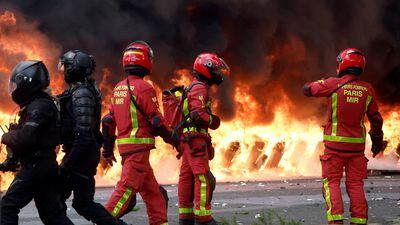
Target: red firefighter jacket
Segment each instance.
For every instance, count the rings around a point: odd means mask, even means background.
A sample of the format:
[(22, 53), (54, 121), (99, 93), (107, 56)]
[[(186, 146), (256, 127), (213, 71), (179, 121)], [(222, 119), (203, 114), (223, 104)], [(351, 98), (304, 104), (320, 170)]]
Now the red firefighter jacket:
[[(109, 125), (110, 133), (115, 133), (115, 129), (117, 129), (117, 143), (119, 151), (122, 156), (131, 154), (136, 152), (148, 150), (155, 148), (155, 138), (152, 132), (152, 126), (151, 122), (156, 117), (161, 119), (160, 123), (165, 124), (164, 120), (161, 114), (158, 103), (155, 90), (151, 85), (140, 77), (130, 75), (128, 78), (121, 81), (115, 86), (111, 103), (109, 116), (113, 122)], [(129, 79), (130, 88), (138, 106), (141, 109), (137, 109), (135, 105), (131, 101), (127, 84), (127, 79)]]
[(190, 135), (195, 136), (201, 136), (208, 137), (208, 130), (213, 121), (214, 116), (211, 111), (211, 102), (209, 98), (209, 86), (201, 81), (194, 80), (189, 86), (193, 85), (189, 91), (186, 98), (184, 99), (183, 106), (183, 111), (185, 116), (191, 114), (196, 113), (196, 119), (194, 119), (192, 115), (190, 126), (184, 128), (182, 133), (186, 134), (190, 133)]
[(365, 148), (366, 133), (366, 129), (364, 125), (364, 118), (366, 114), (371, 124), (371, 134), (383, 132), (381, 130), (383, 121), (378, 109), (374, 90), (369, 83), (359, 80), (357, 75), (346, 75), (340, 78), (330, 78), (309, 83), (305, 85), (304, 92), (306, 96), (321, 97), (328, 97), (328, 121), (324, 128), (324, 143), (327, 148), (333, 150), (351, 152), (363, 152)]

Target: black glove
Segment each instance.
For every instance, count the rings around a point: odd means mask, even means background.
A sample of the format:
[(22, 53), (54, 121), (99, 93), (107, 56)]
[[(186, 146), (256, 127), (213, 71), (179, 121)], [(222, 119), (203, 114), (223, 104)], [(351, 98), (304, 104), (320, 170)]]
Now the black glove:
[(176, 130), (174, 128), (171, 133), (171, 136), (168, 138), (163, 140), (167, 143), (170, 144), (175, 148), (178, 149), (178, 146), (180, 142), (180, 136)]
[(10, 123), (9, 126), (9, 131), (18, 129), (19, 127), (17, 123)]
[(369, 133), (371, 138), (372, 143), (371, 152), (373, 153), (373, 157), (374, 157), (384, 150), (384, 144), (383, 137), (383, 133), (378, 134), (374, 134), (370, 131)]
[(103, 161), (106, 166), (108, 165), (113, 166), (113, 163), (116, 162), (116, 159), (114, 155), (114, 148), (116, 137), (114, 136), (110, 137), (108, 137), (104, 139), (103, 149), (102, 153), (103, 159)]
[(4, 162), (0, 164), (0, 171), (3, 172), (17, 172), (19, 168), (18, 160), (17, 160), (13, 158), (7, 157), (5, 161)]
[(102, 159), (105, 166), (106, 168), (107, 166), (108, 165), (113, 166), (114, 162), (117, 162), (116, 157), (115, 159), (114, 152), (112, 151), (107, 151), (104, 149), (102, 153), (103, 158)]
[(210, 161), (214, 159), (215, 154), (215, 150), (212, 143), (212, 139), (210, 135), (209, 134), (209, 138), (207, 140), (207, 147), (209, 158)]
[(218, 129), (220, 125), (221, 122), (219, 117), (216, 115), (211, 115), (212, 120), (210, 122), (209, 128), (213, 130)]

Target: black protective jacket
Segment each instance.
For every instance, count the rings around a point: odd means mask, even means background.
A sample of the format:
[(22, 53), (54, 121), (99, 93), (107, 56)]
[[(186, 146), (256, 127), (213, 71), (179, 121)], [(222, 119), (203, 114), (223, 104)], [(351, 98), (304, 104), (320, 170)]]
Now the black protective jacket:
[(63, 149), (66, 154), (63, 160), (62, 167), (66, 168), (84, 175), (94, 175), (100, 159), (100, 150), (102, 143), (102, 136), (100, 132), (101, 108), (101, 95), (95, 83), (88, 81), (86, 82), (80, 82), (71, 86), (69, 89), (59, 96), (61, 108), (62, 134), (62, 139)]
[(20, 117), (17, 126), (2, 136), (2, 142), (15, 152), (18, 156), (19, 161), (24, 165), (25, 163), (34, 162), (40, 159), (56, 159), (55, 147), (60, 143), (60, 127), (58, 123), (59, 113), (57, 102), (46, 93), (39, 93), (35, 98), (22, 108), (19, 113)]

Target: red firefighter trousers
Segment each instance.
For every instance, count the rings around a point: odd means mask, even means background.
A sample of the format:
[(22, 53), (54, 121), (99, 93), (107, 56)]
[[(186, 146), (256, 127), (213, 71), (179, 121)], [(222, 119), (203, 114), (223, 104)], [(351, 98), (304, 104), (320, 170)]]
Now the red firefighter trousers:
[(320, 158), (322, 167), (323, 187), (323, 194), (326, 201), (326, 210), (328, 223), (331, 224), (343, 220), (343, 213), (344, 213), (342, 197), (340, 186), (342, 176), (344, 171), (346, 175), (346, 189), (350, 199), (351, 224), (367, 224), (368, 216), (368, 207), (364, 192), (364, 182), (363, 180), (367, 178), (367, 164), (368, 160), (363, 153), (354, 153), (338, 152), (325, 149), (325, 153)]
[(105, 207), (113, 216), (118, 218), (132, 210), (136, 200), (136, 193), (140, 193), (146, 206), (149, 219), (150, 225), (167, 225), (167, 201), (160, 189), (160, 187), (155, 177), (149, 161), (150, 151), (146, 151), (133, 154), (122, 158), (122, 169), (120, 181), (117, 184), (116, 188)]
[(194, 138), (189, 142), (187, 142), (182, 145), (183, 152), (182, 163), (180, 170), (178, 189), (179, 205), (179, 218), (182, 220), (193, 220), (195, 219), (200, 222), (207, 222), (212, 219), (211, 210), (211, 201), (213, 192), (215, 188), (215, 178), (210, 171), (209, 164), (209, 150), (206, 141), (202, 138)]

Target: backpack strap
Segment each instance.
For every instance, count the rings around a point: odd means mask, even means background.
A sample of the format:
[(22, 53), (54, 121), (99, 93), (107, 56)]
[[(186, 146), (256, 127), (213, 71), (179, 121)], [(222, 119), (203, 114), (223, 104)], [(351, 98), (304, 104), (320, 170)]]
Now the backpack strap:
[(196, 81), (192, 83), (187, 87), (186, 87), (182, 96), (182, 101), (187, 98), (187, 96), (191, 89), (196, 85), (201, 85), (205, 86), (205, 84), (199, 81)]
[(354, 81), (358, 80), (358, 78), (354, 78), (354, 79), (349, 80), (344, 83), (339, 85), (335, 90), (330, 93), (330, 95), (334, 94), (336, 92), (341, 88), (347, 84), (348, 84)]
[(132, 93), (132, 91), (130, 87), (129, 77), (128, 79), (127, 77), (127, 85), (130, 96), (130, 99), (133, 104), (140, 113), (149, 121), (148, 117), (147, 116), (144, 112), (138, 105)]
[[(192, 83), (187, 87), (186, 87), (182, 96), (181, 103), (183, 103), (187, 97), (192, 88), (197, 85), (201, 85), (205, 86), (204, 82), (196, 81)], [(182, 110), (181, 106), (179, 106), (179, 110), (180, 110), (183, 116), (183, 120), (174, 128), (177, 129), (178, 129), (183, 126), (188, 127), (190, 126), (190, 123), (187, 121), (190, 117), (190, 113), (187, 115), (185, 115), (183, 110)]]

